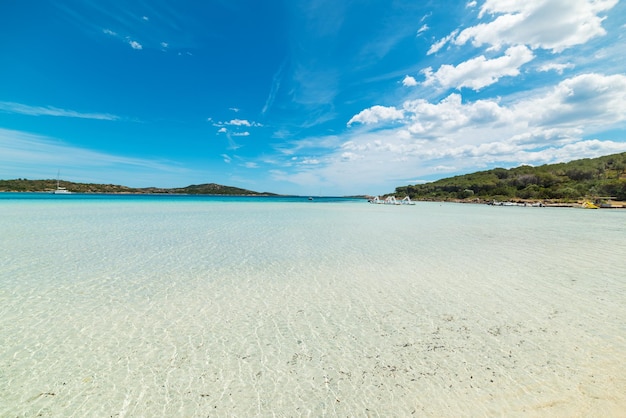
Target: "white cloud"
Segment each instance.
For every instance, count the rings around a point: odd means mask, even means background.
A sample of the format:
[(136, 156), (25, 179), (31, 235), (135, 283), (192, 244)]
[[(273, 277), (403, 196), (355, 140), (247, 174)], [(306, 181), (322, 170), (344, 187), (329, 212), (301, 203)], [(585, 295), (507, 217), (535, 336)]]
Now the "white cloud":
[(140, 50), (144, 48), (143, 47), (139, 42), (131, 40), (130, 42), (129, 40), (129, 44), (131, 47), (132, 48), (136, 50)]
[(483, 125), (509, 123), (513, 117), (508, 109), (501, 107), (495, 100), (484, 100), (463, 104), (461, 94), (451, 94), (439, 103), (433, 104), (422, 99), (404, 102), (403, 107), (407, 116), (404, 123), (410, 134), (428, 138), (446, 137), (451, 133), (473, 125)]
[(558, 74), (562, 74), (565, 69), (571, 69), (575, 67), (574, 64), (570, 63), (565, 64), (553, 63), (548, 63), (539, 67), (538, 71), (543, 72), (554, 71), (558, 73)]
[[(405, 101), (400, 108), (380, 106), (370, 113), (361, 112), (350, 121), (363, 124), (350, 130), (339, 145), (328, 144), (333, 151), (311, 172), (303, 165), (299, 165), (302, 175), (294, 177), (294, 181), (333, 178), (337, 187), (346, 189), (364, 187), (368, 190), (386, 190), (422, 176), (455, 171), (476, 170), (495, 165), (542, 164), (603, 155), (626, 151), (626, 143), (620, 137), (597, 139), (593, 135), (626, 124), (626, 75), (604, 75), (591, 73), (568, 78), (550, 90), (540, 89), (520, 98), (490, 99), (464, 102), (461, 94), (455, 93), (436, 103), (421, 99)], [(367, 124), (378, 122), (387, 111), (398, 117), (393, 126), (382, 129)]]
[(117, 36), (117, 33), (109, 29), (104, 29), (103, 32), (104, 33), (107, 35), (112, 36)]
[(240, 126), (245, 126), (249, 127), (252, 126), (252, 122), (251, 124), (248, 120), (236, 119), (234, 119), (226, 123), (227, 125)]
[(528, 48), (522, 45), (512, 47), (508, 48), (503, 56), (492, 59), (487, 59), (482, 55), (464, 62), (456, 66), (448, 65), (443, 65), (434, 73), (430, 67), (423, 71), (426, 77), (424, 84), (425, 86), (436, 84), (446, 88), (453, 87), (459, 89), (463, 87), (467, 87), (477, 90), (497, 82), (501, 77), (508, 76), (515, 76), (519, 74), (519, 68), (524, 64), (532, 60), (534, 56)]
[(244, 132), (233, 132), (232, 134), (233, 136), (237, 136), (242, 137), (248, 136), (251, 134), (247, 131), (242, 131)]
[(543, 96), (520, 102), (513, 108), (516, 113), (527, 115), (530, 124), (535, 124), (545, 126), (572, 127), (580, 127), (588, 130), (593, 127), (604, 127), (622, 121), (626, 121), (626, 76), (621, 74), (608, 76), (593, 74), (584, 74), (564, 80), (551, 91)]
[(422, 34), (424, 32), (429, 30), (430, 29), (428, 25), (426, 24), (425, 24), (419, 28), (417, 32), (417, 34), (418, 36)]
[(591, 39), (605, 34), (600, 14), (609, 10), (617, 4), (619, 0), (545, 0), (523, 1), (499, 0), (486, 0), (479, 13), (479, 18), (488, 15), (495, 17), (492, 21), (476, 25), (463, 30), (454, 41), (459, 46), (471, 41), (474, 46), (489, 45), (496, 49), (504, 45), (527, 45), (534, 49), (540, 48), (559, 52), (576, 45), (584, 44)]
[(317, 165), (321, 163), (322, 162), (318, 159), (312, 158), (305, 158), (299, 163), (306, 165)]
[(386, 107), (377, 105), (365, 110), (354, 116), (348, 121), (347, 126), (349, 126), (354, 123), (371, 124), (377, 123), (381, 121), (389, 121), (402, 119), (404, 115), (402, 110), (399, 110), (392, 106), (390, 107)]
[(166, 42), (161, 42), (160, 45), (163, 49), (167, 49), (169, 46), (170, 45)]
[(437, 52), (447, 43), (455, 37), (458, 31), (455, 30), (449, 35), (443, 38), (437, 42), (433, 44), (427, 52), (427, 55), (431, 55)]
[(62, 109), (50, 106), (46, 107), (32, 106), (11, 102), (0, 102), (0, 111), (35, 116), (46, 116), (65, 117), (100, 120), (116, 120), (120, 119), (119, 117), (111, 114), (103, 113), (83, 113), (71, 110)]
[(223, 127), (219, 128), (221, 129), (218, 129), (217, 133), (226, 133), (228, 132), (227, 128)]
[(226, 163), (230, 163), (232, 162), (232, 158), (229, 155), (225, 154), (221, 154), (221, 158), (222, 157), (224, 162)]
[(213, 123), (213, 126), (220, 127), (226, 126), (251, 127), (261, 127), (264, 126), (260, 123), (243, 119), (234, 119), (225, 122), (221, 121), (217, 122), (213, 122), (212, 118), (207, 118), (208, 121)]
[(253, 125), (247, 120), (238, 119), (234, 119), (225, 123), (228, 125), (237, 126), (246, 126), (248, 127)]
[(403, 85), (409, 87), (418, 85), (418, 83), (414, 77), (407, 75), (406, 75), (402, 82)]

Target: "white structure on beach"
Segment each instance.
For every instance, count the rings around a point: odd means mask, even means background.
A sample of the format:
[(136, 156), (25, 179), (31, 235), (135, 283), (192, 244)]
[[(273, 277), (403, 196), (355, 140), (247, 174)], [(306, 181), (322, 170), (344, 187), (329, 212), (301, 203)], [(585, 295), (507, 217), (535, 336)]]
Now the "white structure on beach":
[(389, 196), (382, 200), (377, 196), (375, 196), (375, 197), (369, 200), (369, 203), (377, 204), (394, 205), (414, 205), (415, 203), (411, 201), (409, 197), (407, 196), (402, 199), (403, 200), (399, 200), (394, 196)]

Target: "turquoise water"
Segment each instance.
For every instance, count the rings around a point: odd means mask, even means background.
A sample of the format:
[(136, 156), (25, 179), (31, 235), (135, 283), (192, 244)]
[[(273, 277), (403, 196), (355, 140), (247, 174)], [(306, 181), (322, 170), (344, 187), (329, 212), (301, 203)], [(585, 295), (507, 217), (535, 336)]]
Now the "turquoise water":
[(0, 194), (0, 416), (407, 416), (618, 416), (626, 408), (626, 276), (626, 211), (503, 207), (430, 203), (407, 206), (370, 205), (359, 199), (255, 198), (218, 197)]

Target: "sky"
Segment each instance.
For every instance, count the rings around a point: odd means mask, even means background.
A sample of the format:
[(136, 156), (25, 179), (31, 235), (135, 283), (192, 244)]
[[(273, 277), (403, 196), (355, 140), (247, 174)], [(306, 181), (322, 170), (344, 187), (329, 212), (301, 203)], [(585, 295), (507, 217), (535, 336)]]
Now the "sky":
[(545, 164), (626, 152), (626, 7), (625, 0), (265, 0), (7, 0), (0, 2), (0, 179), (61, 179), (75, 182), (117, 184), (133, 187), (182, 187), (192, 184), (215, 183), (262, 192), (303, 195), (344, 195), (392, 193), (396, 187), (494, 168)]

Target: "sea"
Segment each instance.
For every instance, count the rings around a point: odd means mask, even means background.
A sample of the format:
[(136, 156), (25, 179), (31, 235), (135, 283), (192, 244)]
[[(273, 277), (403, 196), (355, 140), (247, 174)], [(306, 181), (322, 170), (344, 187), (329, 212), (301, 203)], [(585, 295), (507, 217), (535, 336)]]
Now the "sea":
[(398, 206), (370, 204), (362, 199), (309, 197), (241, 197), (0, 193), (0, 417), (625, 417), (626, 402), (626, 210), (516, 207), (427, 202)]

